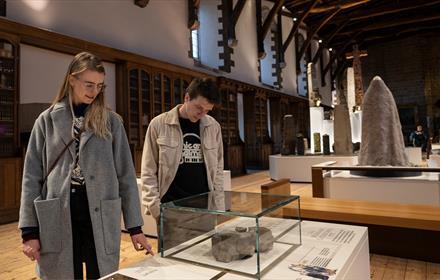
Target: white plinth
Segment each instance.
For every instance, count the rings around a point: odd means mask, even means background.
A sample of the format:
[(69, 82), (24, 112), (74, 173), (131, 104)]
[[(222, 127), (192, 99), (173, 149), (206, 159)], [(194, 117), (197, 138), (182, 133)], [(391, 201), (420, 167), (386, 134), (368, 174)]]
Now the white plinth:
[(407, 155), (409, 162), (415, 165), (421, 165), (422, 163), (422, 151), (421, 147), (405, 147), (405, 154)]
[(352, 142), (354, 143), (363, 141), (362, 140), (362, 111), (357, 111), (353, 113), (351, 111), (350, 116), (350, 118), (352, 134)]
[(380, 178), (351, 175), (349, 171), (345, 171), (339, 172), (333, 171), (331, 178), (329, 174), (324, 177), (324, 197), (338, 199), (347, 199), (378, 202), (432, 205), (436, 206), (440, 205), (440, 185), (438, 173), (424, 173), (420, 176), (412, 177), (396, 177)]
[(335, 161), (341, 165), (352, 166), (357, 165), (358, 161), (357, 156), (347, 156), (325, 155), (318, 155), (296, 156), (285, 156), (279, 155), (269, 155), (269, 171), (271, 179), (278, 180), (282, 178), (289, 178), (291, 182), (312, 182), (311, 167), (317, 164), (329, 161)]
[(321, 149), (322, 152), (323, 147), (322, 143), (323, 127), (324, 114), (323, 107), (310, 107), (310, 143), (311, 151), (313, 154), (315, 149), (314, 146), (314, 133), (320, 133), (320, 137)]
[[(300, 269), (293, 270), (288, 267), (292, 264), (301, 264), (309, 266), (318, 266), (330, 269), (335, 270), (335, 274), (330, 276), (329, 279), (355, 279), (359, 280), (370, 279), (370, 268), (369, 257), (368, 236), (366, 227), (353, 226), (307, 221), (301, 223), (302, 235), (302, 245), (286, 256), (267, 272), (263, 275), (262, 279), (278, 279), (282, 280), (286, 279), (312, 279), (301, 273)], [(221, 270), (200, 266), (177, 260), (173, 260), (157, 255), (136, 264), (132, 267), (119, 270), (111, 275), (118, 273), (137, 279), (210, 279), (217, 275), (220, 276)], [(253, 279), (232, 273), (227, 273), (220, 277), (221, 280), (237, 279)]]

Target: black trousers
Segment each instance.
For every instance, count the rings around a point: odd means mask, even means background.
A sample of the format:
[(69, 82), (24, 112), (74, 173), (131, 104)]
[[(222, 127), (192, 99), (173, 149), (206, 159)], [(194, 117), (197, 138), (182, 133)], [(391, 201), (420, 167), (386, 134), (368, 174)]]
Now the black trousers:
[(83, 279), (83, 261), (86, 265), (86, 275), (87, 279), (98, 279), (100, 276), (94, 241), (93, 230), (90, 216), (86, 190), (85, 186), (77, 187), (72, 186), (71, 190), (70, 201), (73, 247), (74, 273), (74, 279)]

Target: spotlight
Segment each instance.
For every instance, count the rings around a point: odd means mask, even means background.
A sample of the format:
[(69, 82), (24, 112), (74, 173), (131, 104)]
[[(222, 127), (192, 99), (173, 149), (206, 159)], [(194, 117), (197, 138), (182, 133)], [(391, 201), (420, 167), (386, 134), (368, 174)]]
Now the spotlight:
[(295, 18), (294, 16), (293, 21), (296, 22), (297, 20), (296, 16)]
[(319, 38), (318, 43), (322, 43), (322, 40), (320, 39)]

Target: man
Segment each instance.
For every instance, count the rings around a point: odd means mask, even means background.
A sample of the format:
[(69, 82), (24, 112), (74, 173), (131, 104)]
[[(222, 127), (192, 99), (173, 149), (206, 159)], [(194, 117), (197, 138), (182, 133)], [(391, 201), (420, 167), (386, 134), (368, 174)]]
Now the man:
[(223, 190), (223, 145), (220, 125), (216, 120), (207, 114), (219, 100), (219, 92), (213, 80), (196, 78), (191, 83), (186, 91), (183, 104), (178, 105), (173, 109), (154, 118), (150, 123), (146, 134), (142, 158), (141, 176), (143, 197), (141, 202), (147, 207), (147, 214), (151, 214), (157, 221), (160, 213), (160, 204), (193, 195), (215, 190)]
[(410, 143), (415, 147), (422, 147), (422, 151), (426, 151), (427, 142), (428, 138), (427, 134), (423, 131), (423, 129), (422, 125), (417, 125), (416, 130), (411, 133), (410, 138)]

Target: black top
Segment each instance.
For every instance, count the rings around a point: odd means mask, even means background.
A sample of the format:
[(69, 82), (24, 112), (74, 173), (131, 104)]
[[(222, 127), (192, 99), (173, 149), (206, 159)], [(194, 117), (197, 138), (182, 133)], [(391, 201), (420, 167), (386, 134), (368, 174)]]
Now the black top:
[(80, 104), (78, 105), (73, 105), (73, 109), (75, 117), (84, 117), (85, 115), (86, 110), (88, 106), (88, 104)]
[(200, 137), (200, 121), (194, 123), (187, 119), (179, 118), (180, 125), (183, 136), (183, 148), (179, 166), (175, 177), (168, 190), (161, 200), (162, 203), (175, 200), (209, 191), (206, 168), (204, 161)]

